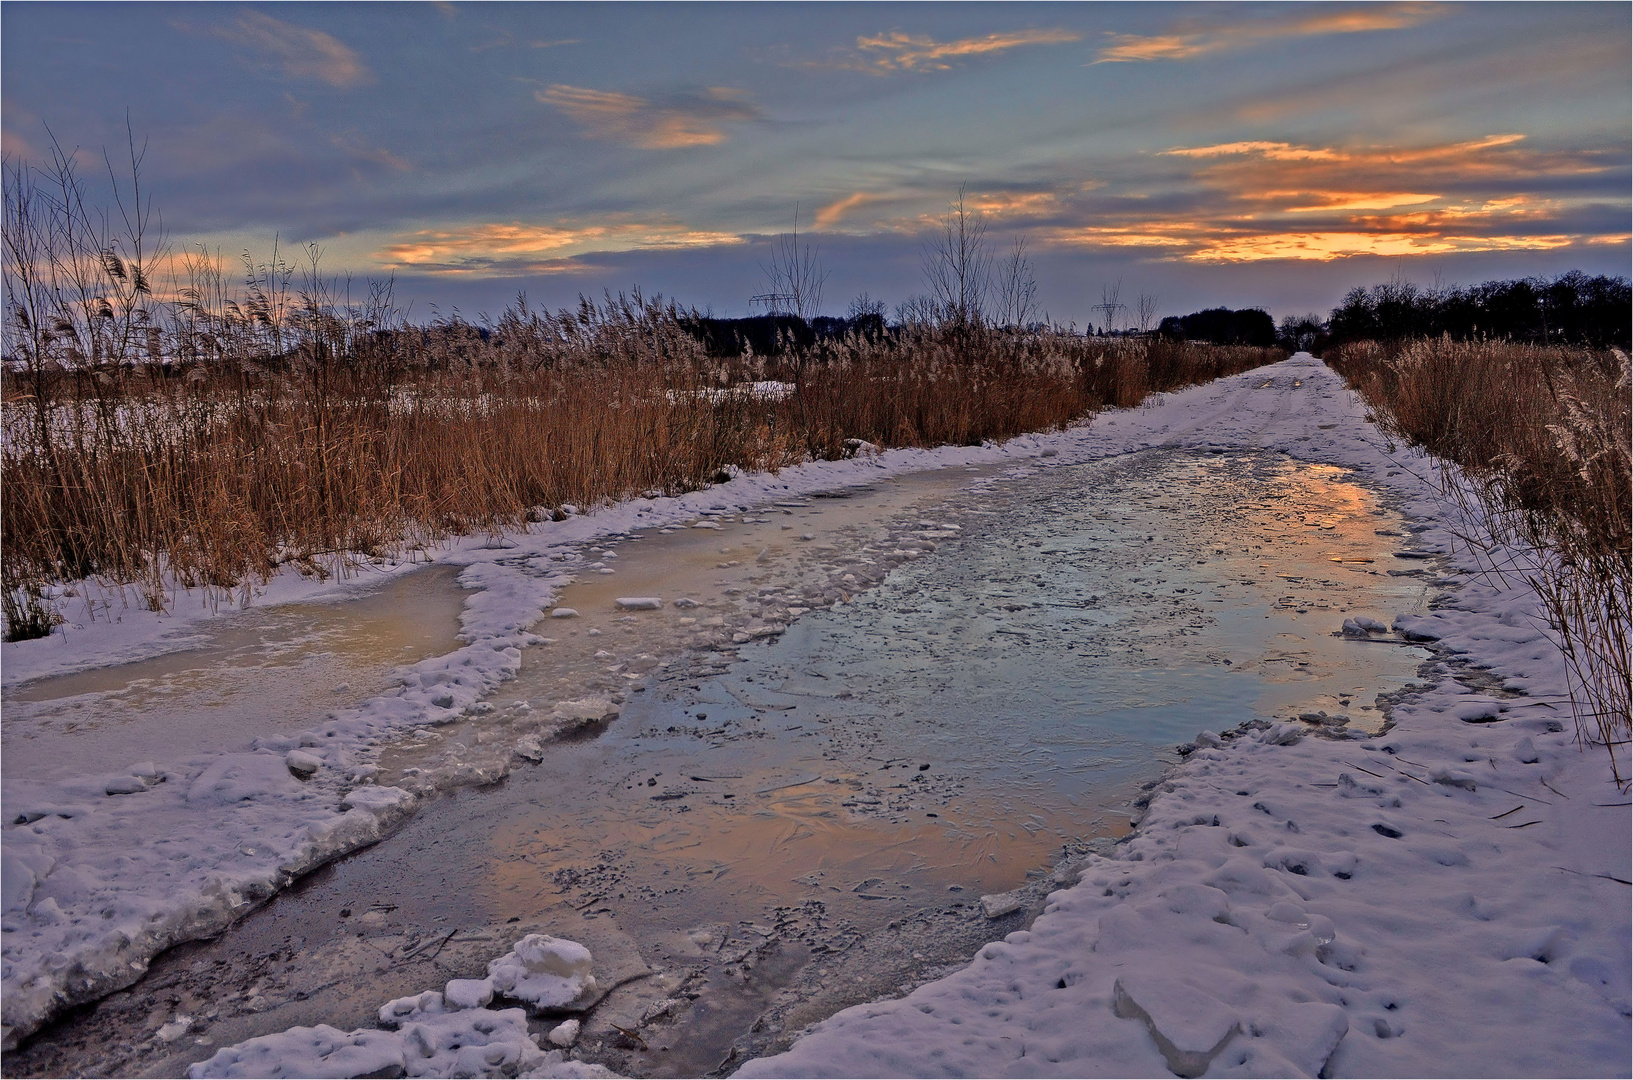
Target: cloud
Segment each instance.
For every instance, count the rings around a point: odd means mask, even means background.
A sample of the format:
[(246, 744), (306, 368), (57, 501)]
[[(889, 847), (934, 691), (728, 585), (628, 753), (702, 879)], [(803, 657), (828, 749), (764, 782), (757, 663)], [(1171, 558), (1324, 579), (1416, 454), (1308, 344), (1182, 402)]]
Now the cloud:
[(1306, 14), (1266, 19), (1234, 19), (1228, 22), (1188, 20), (1168, 31), (1153, 35), (1111, 34), (1111, 43), (1101, 51), (1095, 63), (1182, 60), (1215, 52), (1244, 47), (1260, 41), (1296, 37), (1311, 37), (1409, 28), (1446, 14), (1451, 8), (1441, 3), (1405, 2), (1358, 7), (1318, 7)]
[(738, 90), (714, 86), (699, 94), (676, 95), (660, 103), (632, 95), (557, 84), (534, 94), (539, 101), (556, 107), (580, 124), (589, 137), (621, 142), (647, 149), (671, 149), (722, 144), (727, 139), (726, 124), (759, 120), (764, 116), (757, 107), (743, 100)]
[(371, 145), (357, 130), (350, 130), (330, 137), (331, 144), (352, 158), (382, 166), (397, 172), (414, 172), (414, 166), (388, 149)]
[(926, 36), (914, 36), (897, 31), (856, 39), (860, 63), (853, 65), (877, 73), (943, 71), (951, 69), (950, 60), (1000, 52), (1023, 46), (1071, 43), (1082, 39), (1078, 33), (1060, 29), (1044, 29), (997, 33), (945, 42), (938, 42)]
[(580, 40), (575, 38), (553, 39), (534, 39), (519, 41), (513, 31), (507, 28), (500, 28), (494, 37), (469, 46), (469, 52), (480, 53), (495, 49), (507, 49), (522, 46), (533, 49), (547, 49), (574, 44), (580, 44)]
[(1167, 155), (1199, 158), (1251, 154), (1275, 160), (1337, 160), (1338, 156), (1333, 150), (1296, 147), (1284, 142), (1253, 141), (1238, 142), (1191, 148), (1176, 148), (1162, 152)]
[(384, 270), (445, 275), (512, 276), (583, 268), (566, 261), (586, 253), (718, 246), (744, 243), (737, 234), (694, 229), (672, 222), (611, 219), (602, 222), (580, 223), (531, 224), (519, 222), (480, 223), (459, 227), (421, 230), (401, 237), (372, 255)]
[(1320, 194), (1323, 201), (1314, 205), (1286, 207), (1286, 213), (1298, 213), (1330, 212), (1357, 209), (1387, 209), (1430, 202), (1442, 197), (1437, 194), (1426, 194), (1379, 192), (1370, 193), (1348, 192), (1327, 192)]
[(279, 21), (255, 10), (244, 10), (231, 25), (210, 27), (208, 33), (261, 53), (267, 62), (279, 67), (291, 78), (319, 80), (337, 88), (346, 89), (372, 80), (372, 74), (356, 52), (332, 36), (324, 32)]
[(829, 228), (841, 221), (852, 211), (868, 203), (881, 201), (884, 197), (879, 195), (863, 192), (856, 192), (818, 209), (813, 220), (817, 228)]
[[(1158, 260), (1200, 263), (1229, 263), (1280, 260), (1326, 261), (1360, 255), (1401, 256), (1554, 250), (1625, 232), (1626, 149), (1562, 150), (1528, 146), (1523, 136), (1505, 133), (1465, 140), (1409, 146), (1306, 146), (1274, 141), (1248, 141), (1176, 148), (1122, 163), (1127, 172), (1072, 213), (1049, 222), (1040, 240), (1077, 248), (1145, 249)], [(1156, 158), (1171, 163), (1171, 172), (1151, 169)]]

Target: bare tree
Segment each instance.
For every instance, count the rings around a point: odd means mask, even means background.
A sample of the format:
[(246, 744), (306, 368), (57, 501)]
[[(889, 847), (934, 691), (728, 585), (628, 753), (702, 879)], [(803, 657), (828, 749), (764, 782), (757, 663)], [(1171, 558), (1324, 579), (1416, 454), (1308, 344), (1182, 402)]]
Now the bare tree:
[(1158, 302), (1158, 297), (1153, 294), (1141, 293), (1138, 298), (1136, 306), (1139, 330), (1143, 334), (1149, 332), (1157, 310)]
[(763, 302), (770, 311), (783, 310), (805, 320), (815, 317), (820, 310), (823, 288), (830, 273), (822, 268), (818, 249), (800, 243), (798, 233), (799, 207), (796, 203), (793, 233), (781, 234), (774, 243), (771, 262), (760, 266), (769, 284), (769, 293), (751, 298), (751, 302)]
[(898, 304), (895, 310), (896, 321), (898, 325), (919, 330), (934, 326), (942, 316), (942, 310), (936, 299), (928, 294), (920, 293), (909, 297)]
[(1036, 301), (1037, 285), (1031, 264), (1027, 254), (1027, 241), (1024, 236), (1016, 239), (999, 269), (998, 278), (1000, 301), (998, 320), (1002, 325), (1024, 328), (1036, 318), (1037, 306)]
[(1119, 315), (1126, 307), (1119, 301), (1121, 285), (1121, 278), (1114, 284), (1102, 286), (1102, 302), (1093, 308), (1100, 312), (1104, 321), (1103, 331), (1107, 333), (1112, 332), (1121, 322)]
[(985, 241), (986, 223), (980, 214), (965, 206), (966, 188), (961, 186), (957, 198), (945, 216), (941, 235), (923, 250), (921, 259), (929, 293), (940, 310), (940, 321), (957, 329), (970, 329), (982, 326), (991, 279), (991, 258)]
[(882, 319), (886, 311), (886, 306), (883, 301), (874, 298), (864, 291), (851, 301), (847, 311), (847, 318), (851, 320), (876, 317)]

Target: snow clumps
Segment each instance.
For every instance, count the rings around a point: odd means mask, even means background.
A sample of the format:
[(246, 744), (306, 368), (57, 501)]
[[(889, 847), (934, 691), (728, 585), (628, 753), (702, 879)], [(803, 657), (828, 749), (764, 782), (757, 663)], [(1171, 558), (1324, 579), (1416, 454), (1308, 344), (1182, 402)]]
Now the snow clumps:
[(570, 1007), (595, 991), (590, 951), (578, 942), (532, 933), (518, 942), (512, 951), (490, 962), (488, 979), (451, 979), (442, 991), (431, 990), (385, 1003), (378, 1012), (381, 1028), (344, 1032), (327, 1025), (299, 1026), (227, 1047), (189, 1069), (190, 1078), (243, 1077), (355, 1077), (369, 1075), (404, 1075), (410, 1077), (553, 1077), (604, 1078), (616, 1075), (601, 1066), (570, 1059), (565, 1054), (578, 1035), (578, 1022), (570, 1020), (551, 1029), (547, 1039), (559, 1049), (541, 1050), (538, 1036), (528, 1031), (526, 1009), (485, 1007), (497, 995), (525, 1002), (538, 1011)]

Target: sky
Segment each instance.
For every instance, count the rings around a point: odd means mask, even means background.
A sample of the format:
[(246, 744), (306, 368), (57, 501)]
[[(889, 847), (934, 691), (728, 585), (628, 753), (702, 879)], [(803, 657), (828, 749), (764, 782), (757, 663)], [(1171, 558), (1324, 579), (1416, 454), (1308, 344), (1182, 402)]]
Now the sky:
[(1155, 296), (1157, 317), (1223, 304), (1282, 315), (1330, 311), (1348, 288), (1402, 277), (1427, 287), (1580, 270), (1627, 275), (1630, 261), (1630, 7), (1627, 3), (1381, 4), (122, 4), (9, 2), (0, 8), (0, 135), (10, 165), (42, 163), (55, 139), (105, 201), (107, 164), (128, 160), (127, 124), (145, 150), (140, 176), (176, 252), (202, 247), (230, 265), (319, 246), (324, 274), (393, 281), (411, 317), (496, 314), (519, 292), (547, 307), (637, 287), (725, 317), (757, 311), (776, 237), (797, 227), (826, 272), (822, 311), (839, 315), (863, 291), (891, 307), (926, 289), (922, 259), (959, 192), (998, 256), (1024, 238), (1045, 312), (1057, 322), (1105, 323), (1097, 308), (1115, 286), (1131, 320), (1139, 295)]

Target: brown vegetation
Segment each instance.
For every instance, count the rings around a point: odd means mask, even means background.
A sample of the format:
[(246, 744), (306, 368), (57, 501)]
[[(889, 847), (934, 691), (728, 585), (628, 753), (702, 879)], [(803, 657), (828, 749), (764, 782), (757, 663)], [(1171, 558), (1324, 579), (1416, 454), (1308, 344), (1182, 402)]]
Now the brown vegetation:
[(1324, 358), (1373, 406), (1385, 428), (1458, 465), (1472, 482), (1489, 540), (1520, 544), (1539, 556), (1527, 577), (1546, 605), (1581, 693), (1573, 695), (1580, 734), (1610, 746), (1619, 781), (1625, 778), (1615, 752), (1629, 737), (1630, 671), (1630, 571), (1633, 567), (1633, 493), (1628, 356), (1620, 351), (1518, 344), (1509, 342), (1458, 342), (1445, 338), (1388, 343), (1354, 342), (1330, 349)]

